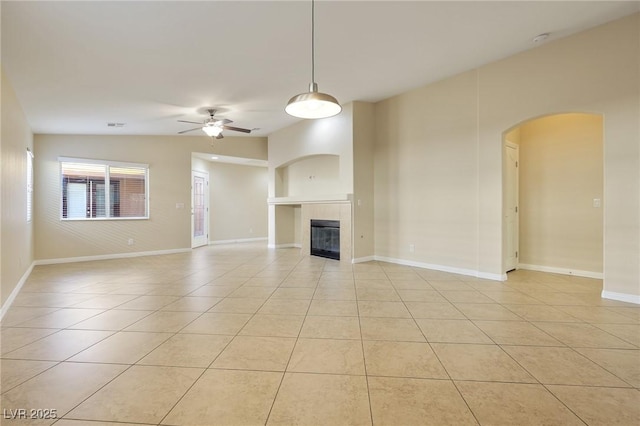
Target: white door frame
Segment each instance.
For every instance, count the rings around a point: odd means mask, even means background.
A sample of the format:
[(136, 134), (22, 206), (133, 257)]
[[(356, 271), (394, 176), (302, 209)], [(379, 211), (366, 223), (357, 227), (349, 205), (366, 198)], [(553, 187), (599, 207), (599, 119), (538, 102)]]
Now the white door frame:
[[(210, 209), (209, 200), (209, 176), (208, 172), (192, 170), (191, 183), (191, 247), (194, 248), (208, 245), (209, 241), (209, 213)], [(195, 223), (196, 218), (195, 211), (195, 185), (194, 183), (196, 178), (204, 179), (205, 183), (204, 188), (204, 221), (203, 225), (204, 227), (202, 235), (196, 236), (195, 231), (196, 228)]]
[[(519, 160), (519, 145), (505, 140), (503, 150), (503, 165), (504, 175), (503, 182), (503, 230), (504, 234), (503, 243), (503, 258), (504, 272), (518, 268), (519, 258)], [(515, 177), (512, 177), (509, 171), (508, 150), (515, 149), (516, 164)], [(509, 188), (511, 184), (515, 192), (513, 195), (515, 199), (511, 201), (509, 199)], [(509, 221), (512, 214), (513, 215), (514, 227), (509, 227)], [(508, 250), (510, 246), (513, 246), (512, 250)], [(515, 182), (510, 181), (515, 178)]]

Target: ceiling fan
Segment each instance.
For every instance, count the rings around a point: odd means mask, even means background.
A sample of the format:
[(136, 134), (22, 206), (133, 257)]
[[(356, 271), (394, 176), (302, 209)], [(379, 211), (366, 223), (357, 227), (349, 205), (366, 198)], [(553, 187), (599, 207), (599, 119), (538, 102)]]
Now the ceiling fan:
[(250, 129), (241, 128), (227, 125), (233, 122), (230, 119), (214, 117), (216, 109), (210, 108), (206, 110), (209, 114), (209, 117), (202, 122), (203, 123), (183, 120), (178, 120), (178, 122), (197, 124), (200, 126), (198, 127), (178, 132), (178, 134), (182, 134), (201, 129), (209, 136), (219, 139), (223, 138), (222, 131), (224, 130), (228, 130), (246, 133), (251, 133)]

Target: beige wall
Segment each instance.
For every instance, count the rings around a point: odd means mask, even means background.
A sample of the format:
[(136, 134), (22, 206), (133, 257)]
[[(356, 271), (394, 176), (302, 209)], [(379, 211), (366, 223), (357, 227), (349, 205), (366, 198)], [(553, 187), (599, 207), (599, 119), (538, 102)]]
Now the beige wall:
[(305, 157), (326, 154), (339, 156), (339, 193), (348, 194), (353, 193), (353, 140), (352, 117), (352, 104), (344, 105), (341, 114), (330, 118), (319, 120), (303, 120), (293, 125), (272, 133), (268, 139), (269, 183), (269, 197), (276, 197), (275, 181), (276, 177), (276, 168), (287, 165)]
[[(0, 251), (1, 255), (0, 277), (1, 281), (0, 292), (2, 306), (5, 307), (5, 303), (30, 267), (34, 259), (33, 250), (33, 224), (26, 221), (26, 196), (27, 148), (33, 151), (33, 136), (23, 111), (10, 83), (0, 69), (1, 85), (0, 89), (1, 95), (1, 177), (0, 181), (1, 191), (0, 215), (1, 221), (0, 237), (1, 243)], [(41, 189), (35, 185), (36, 193)]]
[(209, 171), (209, 161), (203, 159), (194, 155), (192, 155), (192, 170), (195, 171), (205, 172), (208, 173)]
[(267, 238), (267, 198), (268, 176), (266, 167), (261, 167), (211, 162), (209, 166), (210, 210), (210, 219), (209, 238), (211, 242), (260, 238)]
[(328, 155), (322, 154), (303, 158), (288, 165), (277, 169), (276, 184), (276, 197), (286, 197), (339, 194), (342, 190), (341, 186), (340, 171), (340, 158), (336, 155)]
[[(564, 112), (598, 113), (604, 116), (604, 185), (605, 211), (604, 236), (605, 294), (618, 293), (640, 297), (640, 266), (638, 262), (640, 247), (640, 13), (570, 37), (555, 41), (480, 68), (381, 102), (376, 105), (375, 184), (375, 254), (476, 272), (482, 276), (499, 277), (503, 270), (502, 243), (502, 141), (504, 132), (522, 122), (545, 115)], [(410, 253), (407, 246), (415, 243), (415, 253)]]
[(275, 213), (273, 217), (275, 220), (275, 225), (274, 229), (278, 231), (276, 233), (273, 237), (275, 242), (272, 244), (276, 247), (293, 247), (296, 243), (297, 234), (301, 231), (295, 229), (301, 223), (296, 220), (297, 206), (291, 205), (274, 205), (276, 206), (268, 206), (274, 209)]
[[(54, 259), (190, 248), (191, 244), (190, 237), (190, 213), (191, 193), (190, 186), (192, 163), (191, 152), (209, 152), (217, 154), (266, 160), (266, 140), (262, 138), (225, 138), (222, 143), (216, 143), (214, 149), (210, 145), (210, 139), (204, 136), (98, 136), (76, 135), (35, 135), (36, 168), (36, 186), (35, 209), (35, 259)], [(59, 156), (132, 162), (149, 164), (149, 196), (150, 220), (60, 221), (60, 201)], [(128, 238), (133, 238), (136, 243), (131, 246), (127, 245)], [(176, 204), (183, 204), (184, 208), (176, 208)]]
[(529, 265), (556, 268), (572, 271), (602, 272), (603, 250), (603, 208), (593, 208), (593, 199), (603, 199), (603, 129), (601, 116), (586, 114), (562, 114), (542, 118), (526, 123), (520, 127), (520, 165), (519, 169), (520, 191), (520, 262)]
[(354, 163), (353, 167), (354, 177), (353, 218), (353, 259), (368, 259), (375, 254), (374, 247), (374, 160), (374, 134), (375, 124), (374, 103), (354, 102), (353, 107), (353, 139)]
[[(471, 271), (478, 270), (478, 169), (476, 72), (470, 72), (409, 92), (376, 104), (375, 159), (375, 255), (381, 257)], [(500, 274), (499, 270), (490, 269), (482, 272)], [(415, 248), (411, 253), (410, 244)]]
[(294, 245), (297, 247), (302, 247), (302, 205), (293, 205), (294, 227)]

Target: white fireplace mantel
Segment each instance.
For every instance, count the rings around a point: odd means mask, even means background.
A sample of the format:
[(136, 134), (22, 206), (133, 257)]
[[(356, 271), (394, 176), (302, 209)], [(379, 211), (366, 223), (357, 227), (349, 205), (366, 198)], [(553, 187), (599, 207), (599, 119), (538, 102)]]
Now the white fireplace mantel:
[(353, 194), (329, 194), (327, 195), (314, 195), (306, 196), (302, 195), (286, 197), (271, 197), (266, 200), (269, 205), (292, 205), (318, 203), (340, 203), (351, 202), (353, 198)]

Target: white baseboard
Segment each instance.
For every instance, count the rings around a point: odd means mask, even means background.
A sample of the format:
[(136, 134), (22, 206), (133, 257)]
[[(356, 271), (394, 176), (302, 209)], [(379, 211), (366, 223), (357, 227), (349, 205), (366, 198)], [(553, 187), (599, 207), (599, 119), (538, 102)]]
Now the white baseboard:
[(261, 237), (259, 238), (235, 239), (227, 240), (220, 240), (210, 241), (209, 244), (210, 245), (235, 244), (240, 243), (245, 243), (263, 241), (267, 241), (267, 237)]
[(543, 272), (553, 273), (565, 275), (572, 275), (582, 277), (592, 278), (599, 279), (603, 279), (603, 272), (598, 272), (579, 270), (564, 268), (553, 267), (537, 265), (525, 264), (520, 263), (517, 268), (528, 270)]
[(506, 274), (497, 274), (484, 272), (468, 269), (426, 263), (409, 260), (400, 259), (381, 256), (374, 256), (376, 261), (381, 261), (403, 265), (416, 267), (452, 273), (497, 281), (506, 281)]
[(268, 244), (267, 248), (271, 249), (290, 248), (302, 248), (302, 245), (297, 243), (287, 243), (285, 244), (275, 244), (277, 245), (272, 244)]
[(34, 261), (34, 265), (44, 265), (68, 263), (83, 262), (99, 260), (106, 260), (137, 257), (172, 254), (189, 252), (193, 249), (190, 248), (181, 248), (179, 249), (173, 249), (141, 252), (121, 253), (102, 255), (75, 257), (51, 259), (42, 259)]
[(5, 302), (0, 309), (0, 322), (4, 316), (7, 312), (12, 304), (25, 283), (30, 275), (35, 265), (35, 262), (32, 262), (28, 269), (25, 272)]
[(485, 273), (486, 272), (475, 271), (476, 273), (475, 277), (483, 279), (498, 281), (507, 281), (507, 276), (506, 272), (501, 274)]
[(612, 292), (603, 290), (601, 294), (601, 298), (615, 300), (629, 303), (638, 304), (640, 305), (640, 295)]
[(364, 257), (356, 258), (352, 259), (352, 261), (353, 264), (369, 262), (374, 261), (376, 260), (375, 256), (368, 256)]
[(284, 244), (278, 244), (269, 246), (269, 248), (281, 249), (284, 248), (301, 248), (301, 245), (296, 243), (286, 243)]

